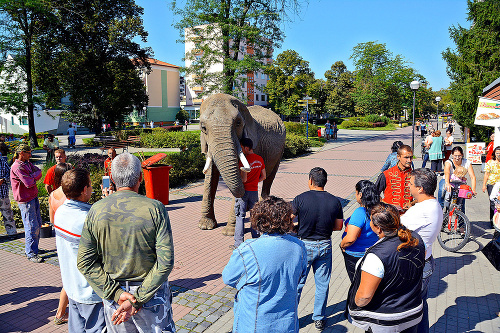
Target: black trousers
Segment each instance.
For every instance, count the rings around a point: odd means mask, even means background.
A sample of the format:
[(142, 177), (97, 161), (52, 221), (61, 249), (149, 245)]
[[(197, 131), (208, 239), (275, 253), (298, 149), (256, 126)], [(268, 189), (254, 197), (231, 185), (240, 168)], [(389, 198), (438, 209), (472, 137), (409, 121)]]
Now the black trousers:
[[(494, 201), (490, 200), (490, 206), (489, 204), (490, 212), (490, 220), (492, 223), (495, 208), (495, 204)], [(490, 196), (494, 185), (487, 184), (487, 188), (488, 196)]]
[(355, 272), (355, 268), (357, 261), (361, 258), (350, 255), (345, 252), (342, 252), (344, 257), (345, 266), (350, 280), (352, 283), (354, 276)]

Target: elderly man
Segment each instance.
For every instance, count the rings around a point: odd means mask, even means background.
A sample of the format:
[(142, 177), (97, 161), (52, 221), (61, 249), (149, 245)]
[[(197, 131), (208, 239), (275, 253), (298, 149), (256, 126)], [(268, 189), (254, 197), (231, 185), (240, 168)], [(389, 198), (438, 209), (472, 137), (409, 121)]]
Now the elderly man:
[(57, 149), (54, 153), (55, 160), (57, 164), (48, 169), (44, 179), (45, 188), (49, 196), (52, 191), (56, 190), (54, 182), (55, 173), (55, 169), (58, 164), (62, 163), (66, 163), (66, 155), (64, 149)]
[(424, 309), (422, 321), (418, 324), (418, 332), (429, 332), (429, 323), (427, 299), (428, 285), (435, 266), (432, 254), (432, 246), (437, 237), (443, 222), (443, 212), (438, 200), (433, 196), (437, 186), (437, 177), (435, 173), (429, 169), (421, 168), (412, 171), (409, 184), (410, 193), (417, 202), (413, 207), (409, 208), (407, 212), (401, 216), (401, 222), (405, 227), (418, 233), (425, 244), (426, 251), (422, 285), (422, 296)]
[(409, 188), (410, 173), (412, 169), (413, 152), (410, 146), (406, 145), (402, 145), (397, 151), (397, 157), (398, 161), (396, 165), (392, 167), (380, 174), (375, 185), (380, 193), (384, 193), (383, 201), (387, 203), (392, 204), (402, 209), (407, 209), (412, 201), (412, 197)]
[(59, 149), (59, 142), (57, 138), (55, 138), (53, 134), (49, 134), (43, 143), (43, 148), (47, 153), (46, 157), (46, 161), (53, 161), (54, 159), (54, 151), (58, 149)]
[[(81, 236), (78, 255), (78, 268), (98, 295), (103, 298), (106, 324), (108, 332), (175, 332), (171, 304), (171, 294), (168, 282), (168, 276), (173, 267), (174, 261), (172, 233), (168, 214), (163, 204), (138, 194), (138, 190), (142, 179), (140, 160), (127, 152), (119, 155), (114, 159), (111, 168), (117, 191), (94, 204), (88, 213)], [(134, 320), (127, 320), (134, 316)]]
[(10, 177), (14, 199), (18, 202), (25, 231), (25, 252), (28, 260), (37, 263), (43, 262), (43, 258), (38, 256), (38, 246), (42, 222), (38, 197), (38, 191), (36, 183), (42, 176), (41, 170), (32, 164), (29, 160), (31, 156), (31, 149), (29, 145), (25, 144), (21, 144), (16, 148), (17, 157), (12, 166), (10, 172)]

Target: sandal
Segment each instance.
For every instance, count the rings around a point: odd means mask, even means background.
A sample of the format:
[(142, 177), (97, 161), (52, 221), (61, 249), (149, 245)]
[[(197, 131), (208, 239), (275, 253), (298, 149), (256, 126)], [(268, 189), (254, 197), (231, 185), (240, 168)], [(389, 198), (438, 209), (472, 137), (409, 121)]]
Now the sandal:
[(68, 315), (66, 314), (64, 315), (62, 315), (64, 316), (60, 318), (54, 317), (54, 324), (56, 325), (60, 325), (64, 324), (68, 322)]

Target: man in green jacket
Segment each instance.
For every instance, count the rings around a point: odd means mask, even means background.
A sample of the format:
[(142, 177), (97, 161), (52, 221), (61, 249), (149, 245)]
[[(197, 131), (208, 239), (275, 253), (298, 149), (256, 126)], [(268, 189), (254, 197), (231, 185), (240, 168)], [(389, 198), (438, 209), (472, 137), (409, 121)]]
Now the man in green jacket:
[[(98, 295), (103, 298), (106, 324), (108, 332), (127, 332), (148, 331), (175, 332), (171, 304), (172, 297), (168, 283), (168, 276), (174, 266), (174, 256), (172, 235), (169, 217), (164, 205), (158, 201), (150, 199), (138, 194), (139, 185), (142, 179), (141, 172), (141, 164), (138, 158), (128, 153), (122, 153), (114, 159), (111, 169), (117, 191), (93, 205), (87, 216), (80, 240), (78, 256), (78, 268)], [(134, 316), (135, 320), (126, 321)]]

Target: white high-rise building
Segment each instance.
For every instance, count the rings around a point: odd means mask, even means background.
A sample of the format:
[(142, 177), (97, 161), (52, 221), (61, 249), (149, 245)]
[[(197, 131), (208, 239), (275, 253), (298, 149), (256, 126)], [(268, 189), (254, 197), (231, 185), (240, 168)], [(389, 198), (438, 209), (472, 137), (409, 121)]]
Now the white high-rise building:
[[(268, 98), (266, 94), (259, 89), (265, 86), (268, 80), (268, 76), (261, 72), (250, 72), (245, 75), (241, 75), (241, 90), (234, 95), (249, 106), (255, 105), (268, 106)], [(199, 110), (202, 102), (206, 95), (200, 96), (207, 88), (195, 83), (196, 74), (187, 74), (185, 78), (186, 89), (185, 90), (185, 98), (181, 97), (184, 105), (184, 109), (189, 112), (192, 119), (197, 119), (199, 116)], [(185, 66), (189, 68), (192, 64), (203, 56), (203, 51), (200, 45), (202, 39), (197, 32), (201, 29), (205, 29), (207, 26), (198, 26), (190, 29), (185, 29)], [(242, 59), (245, 55), (254, 53), (254, 49), (243, 41), (238, 54), (238, 59)], [(221, 73), (223, 70), (223, 63), (214, 63), (208, 70), (207, 73)], [(273, 60), (270, 58), (266, 58), (263, 64), (270, 64)], [(187, 59), (189, 54), (193, 54), (196, 58), (193, 60)], [(218, 47), (222, 49), (222, 45), (211, 45), (211, 47)], [(217, 29), (213, 29), (213, 33), (217, 33)]]

